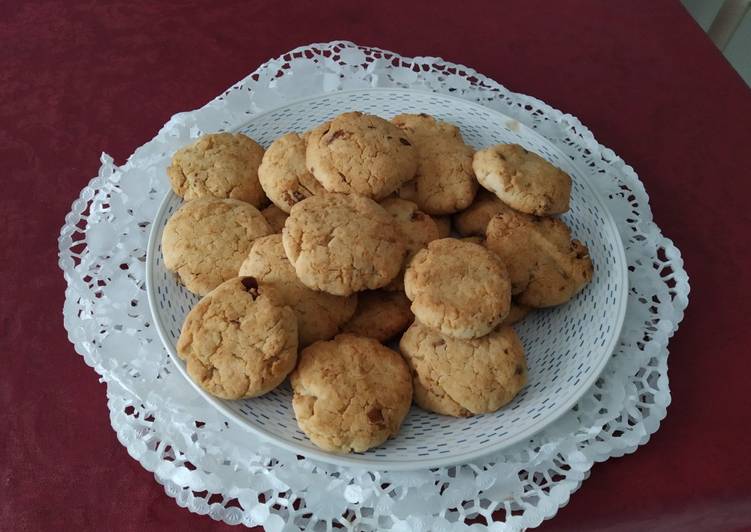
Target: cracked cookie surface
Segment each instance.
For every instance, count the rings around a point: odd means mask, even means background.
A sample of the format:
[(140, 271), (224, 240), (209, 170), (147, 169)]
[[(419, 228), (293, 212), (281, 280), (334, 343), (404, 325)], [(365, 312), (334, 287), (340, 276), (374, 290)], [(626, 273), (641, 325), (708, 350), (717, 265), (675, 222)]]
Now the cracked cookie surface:
[(268, 198), (281, 210), (288, 213), (293, 205), (313, 195), (323, 193), (324, 189), (306, 167), (306, 145), (309, 134), (287, 133), (274, 141), (266, 151), (258, 171), (259, 181)]
[[(464, 142), (458, 127), (443, 121), (438, 121), (426, 114), (400, 114), (391, 120), (416, 147), (418, 156), (418, 165), (414, 181), (414, 200), (422, 211), (432, 215), (450, 214), (470, 206), (479, 186), (474, 176), (472, 165), (473, 149)], [(401, 193), (409, 199), (409, 189), (405, 188)]]
[(495, 411), (512, 400), (525, 385), (527, 378), (527, 368), (523, 348), (518, 337), (511, 327), (506, 326), (497, 328), (489, 334), (480, 338), (463, 340), (444, 335), (416, 321), (404, 334), (400, 342), (400, 350), (412, 371), (415, 402), (423, 409), (441, 414), (460, 417)]
[(571, 180), (570, 176), (538, 155), (516, 144), (499, 144), (474, 153), (473, 167), (478, 180), (483, 187), (497, 195), (505, 203), (517, 211), (541, 216), (559, 214), (568, 211), (571, 191)]
[(178, 355), (186, 361), (188, 374), (206, 391), (218, 397), (231, 400), (259, 396), (277, 387), (295, 367), (298, 346), (297, 321), (293, 311), (283, 304), (273, 288), (262, 283), (251, 277), (237, 277), (223, 283), (204, 297), (190, 312), (185, 320), (177, 346)]
[(253, 276), (263, 283), (274, 287), (281, 298), (282, 303), (293, 309), (298, 320), (299, 343), (302, 348), (316, 341), (329, 339), (339, 332), (340, 326), (352, 317), (357, 306), (357, 295), (344, 297), (332, 295), (325, 292), (312, 290), (304, 285), (298, 278), (284, 251), (281, 234), (275, 234), (257, 239), (253, 244), (247, 257), (239, 269), (239, 276)]
[(562, 220), (528, 215), (510, 209), (492, 218), (487, 227), (485, 246), (500, 257), (507, 267), (515, 300), (524, 305), (538, 308), (559, 305), (569, 300), (591, 280), (593, 275), (593, 265), (586, 246), (572, 237), (570, 230)]
[(380, 200), (396, 190), (404, 183), (413, 178), (417, 167), (417, 152), (403, 132), (389, 122), (379, 117), (358, 112), (350, 112), (342, 114), (314, 129), (308, 140), (306, 155), (307, 168), (328, 192), (354, 193)]
[(409, 410), (412, 398), (412, 380), (406, 363), (398, 353), (382, 345), (376, 340), (350, 334), (341, 334), (332, 340), (315, 343), (301, 352), (298, 366), (290, 376), (293, 392), (293, 408), (299, 426), (315, 445), (327, 451), (336, 453), (361, 452), (378, 445), (397, 433)]
[(239, 267), (247, 255), (254, 240), (271, 232), (269, 225), (259, 211), (249, 203), (237, 200), (202, 198), (184, 203), (172, 216), (167, 223), (162, 234), (162, 250), (165, 267), (169, 270), (175, 272), (188, 290), (199, 295), (205, 295), (224, 281), (236, 276)]
[(358, 293), (357, 308), (353, 316), (343, 327), (342, 331), (372, 338), (384, 343), (405, 330), (413, 320), (414, 316), (410, 309), (410, 302), (402, 291), (394, 291), (377, 290)]
[(292, 208), (283, 231), (283, 243), (286, 254), (300, 280), (309, 288), (343, 296), (367, 289), (375, 289), (385, 286), (395, 278), (401, 270), (406, 251), (404, 239), (395, 220), (375, 201), (360, 195), (328, 193), (311, 197), (297, 204)]
[(508, 313), (510, 305), (510, 285), (505, 266), (498, 257), (480, 245), (451, 238), (432, 241), (411, 259), (405, 273), (404, 282), (406, 295), (412, 302), (411, 310), (421, 322), (445, 334), (460, 338), (475, 338), (487, 334), (499, 324)]
[(248, 202), (257, 207), (263, 206), (266, 202), (266, 197), (258, 179), (258, 169), (264, 153), (263, 148), (250, 138), (240, 133), (216, 133), (204, 135), (193, 143), (180, 149), (175, 153), (167, 170), (173, 191), (185, 200), (190, 200), (206, 197), (235, 199)]

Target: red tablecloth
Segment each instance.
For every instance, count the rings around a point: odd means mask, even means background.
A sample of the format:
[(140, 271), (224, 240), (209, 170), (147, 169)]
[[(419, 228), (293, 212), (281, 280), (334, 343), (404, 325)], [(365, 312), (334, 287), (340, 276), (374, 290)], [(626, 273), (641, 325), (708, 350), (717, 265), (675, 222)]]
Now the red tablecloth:
[(73, 199), (98, 169), (100, 152), (107, 151), (119, 163), (154, 134), (173, 113), (198, 107), (266, 60), (301, 44), (342, 38), (411, 55), (437, 55), (475, 68), (513, 90), (531, 94), (580, 118), (604, 145), (611, 147), (636, 169), (648, 190), (657, 223), (681, 248), (692, 281), (691, 303), (681, 329), (670, 345), (670, 377), (673, 402), (658, 433), (633, 455), (596, 465), (582, 488), (543, 530), (728, 530), (751, 526), (751, 447), (749, 329), (751, 296), (749, 272), (751, 97), (746, 86), (677, 1), (606, 2), (602, 1), (424, 2), (419, 8), (405, 1), (359, 3), (326, 0), (282, 3), (265, 0), (252, 2), (175, 3), (157, 2), (3, 2), (0, 6), (0, 246), (2, 250), (0, 324), (1, 347), (0, 530), (217, 530), (229, 527), (179, 508), (117, 441), (109, 423), (104, 387), (67, 342), (61, 319), (64, 283), (57, 265), (56, 236)]

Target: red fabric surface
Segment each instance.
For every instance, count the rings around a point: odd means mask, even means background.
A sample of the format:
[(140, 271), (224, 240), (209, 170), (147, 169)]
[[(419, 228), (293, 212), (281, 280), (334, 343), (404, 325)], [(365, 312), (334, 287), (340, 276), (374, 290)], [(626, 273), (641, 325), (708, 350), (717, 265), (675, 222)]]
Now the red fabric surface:
[(72, 200), (98, 169), (100, 151), (108, 151), (120, 164), (175, 112), (197, 108), (268, 59), (301, 44), (342, 38), (411, 55), (437, 55), (475, 68), (513, 90), (528, 93), (575, 115), (636, 169), (648, 190), (657, 223), (681, 248), (692, 283), (691, 303), (681, 329), (671, 343), (670, 376), (673, 401), (658, 433), (633, 455), (596, 465), (580, 491), (542, 530), (733, 530), (751, 526), (751, 450), (748, 323), (751, 312), (748, 233), (750, 225), (747, 151), (751, 145), (751, 95), (744, 84), (677, 1), (437, 2), (430, 3), (329, 1), (277, 3), (266, 0), (251, 2), (133, 2), (3, 2), (0, 6), (0, 160), (2, 164), (0, 247), (2, 254), (0, 334), (3, 362), (0, 389), (0, 529), (19, 531), (66, 529), (134, 531), (171, 529), (217, 530), (229, 527), (179, 508), (118, 442), (109, 424), (104, 388), (67, 341), (61, 318), (65, 284), (57, 265), (56, 237)]

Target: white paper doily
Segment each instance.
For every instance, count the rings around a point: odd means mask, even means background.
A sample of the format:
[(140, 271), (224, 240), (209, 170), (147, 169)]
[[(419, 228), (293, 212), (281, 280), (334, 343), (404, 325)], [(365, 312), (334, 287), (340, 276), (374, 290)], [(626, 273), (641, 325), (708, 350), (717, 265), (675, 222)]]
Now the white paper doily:
[[(68, 283), (63, 317), (72, 344), (107, 384), (108, 405), (119, 440), (181, 506), (231, 524), (262, 525), (269, 531), (305, 529), (330, 530), (337, 524), (353, 530), (438, 531), (465, 530), (468, 526), (512, 531), (535, 526), (555, 514), (586, 477), (593, 463), (634, 451), (656, 431), (670, 401), (667, 373), (667, 343), (682, 319), (690, 288), (679, 252), (653, 222), (646, 193), (635, 172), (610, 150), (600, 145), (580, 122), (531, 97), (515, 94), (471, 69), (432, 57), (404, 58), (394, 53), (342, 42), (304, 46), (267, 63), (200, 110), (175, 115), (152, 141), (139, 148), (121, 168), (104, 154), (100, 171), (74, 202), (60, 235), (60, 264)], [(270, 447), (218, 415), (173, 368), (151, 324), (144, 283), (144, 264), (149, 225), (168, 186), (163, 167), (155, 164), (199, 132), (231, 128), (251, 116), (289, 100), (338, 90), (369, 87), (400, 87), (451, 94), (501, 111), (538, 131), (571, 157), (599, 189), (617, 222), (626, 249), (630, 287), (628, 311), (619, 345), (599, 380), (572, 411), (529, 440), (474, 464), (406, 473), (356, 471), (318, 463)]]

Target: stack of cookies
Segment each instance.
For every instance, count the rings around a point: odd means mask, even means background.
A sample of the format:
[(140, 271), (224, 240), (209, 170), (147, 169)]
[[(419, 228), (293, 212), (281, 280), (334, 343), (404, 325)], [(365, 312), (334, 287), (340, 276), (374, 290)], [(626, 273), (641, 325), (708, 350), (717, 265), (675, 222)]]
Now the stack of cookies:
[[(527, 369), (522, 344), (511, 326), (533, 309), (558, 305), (572, 298), (592, 277), (592, 265), (585, 246), (572, 238), (567, 226), (554, 216), (568, 210), (571, 182), (568, 175), (518, 145), (499, 145), (476, 152), (465, 144), (457, 127), (425, 115), (399, 115), (391, 120), (349, 111), (306, 133), (286, 133), (265, 150), (244, 134), (209, 134), (175, 153), (168, 172), (174, 192), (186, 201), (167, 223), (161, 240), (165, 266), (191, 291), (203, 297), (187, 316), (176, 348), (192, 378), (209, 393), (225, 399), (253, 398), (274, 389), (290, 376), (297, 423), (316, 446), (331, 452), (362, 452), (397, 434), (412, 402), (429, 411), (456, 417), (492, 412), (511, 401), (526, 383)], [(399, 352), (386, 347), (398, 339)]]

